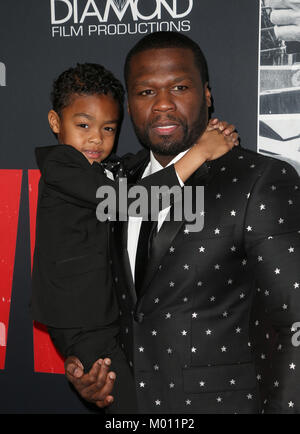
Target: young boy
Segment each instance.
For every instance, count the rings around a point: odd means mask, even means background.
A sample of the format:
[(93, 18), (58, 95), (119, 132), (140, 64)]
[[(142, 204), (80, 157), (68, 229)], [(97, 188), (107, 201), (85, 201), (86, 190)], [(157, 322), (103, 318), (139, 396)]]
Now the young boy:
[[(75, 354), (83, 363), (86, 373), (98, 358), (110, 357), (118, 379), (114, 390), (115, 407), (109, 410), (120, 413), (133, 412), (134, 403), (130, 397), (134, 395), (129, 378), (131, 374), (123, 353), (118, 344), (118, 320), (119, 310), (112, 287), (109, 252), (108, 224), (99, 222), (96, 217), (96, 189), (102, 185), (112, 185), (118, 192), (118, 183), (101, 162), (107, 159), (113, 150), (123, 114), (124, 91), (120, 82), (101, 65), (91, 64), (78, 65), (63, 72), (54, 83), (52, 94), (52, 108), (48, 114), (49, 124), (58, 141), (59, 145), (36, 148), (36, 159), (41, 172), (39, 188), (35, 247), (32, 278), (32, 307), (33, 319), (46, 325), (56, 347), (65, 357)], [(227, 138), (215, 131), (204, 133), (198, 142), (181, 160), (165, 169), (138, 182), (149, 190), (152, 185), (166, 185), (171, 187), (185, 181), (208, 159), (213, 159), (225, 154), (234, 144), (234, 137)], [(123, 159), (113, 161), (117, 175), (124, 176), (124, 169), (135, 157), (127, 154)], [(83, 329), (99, 335), (99, 348), (90, 348), (87, 333), (82, 334)], [(76, 346), (76, 342), (80, 342), (80, 352)], [(65, 343), (75, 342), (70, 346)]]

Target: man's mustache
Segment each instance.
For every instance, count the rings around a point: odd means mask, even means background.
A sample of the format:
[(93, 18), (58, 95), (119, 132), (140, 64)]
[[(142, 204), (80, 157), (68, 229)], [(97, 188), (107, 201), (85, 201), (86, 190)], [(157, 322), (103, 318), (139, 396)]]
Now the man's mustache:
[(148, 128), (150, 128), (155, 125), (158, 124), (163, 121), (167, 121), (166, 120), (175, 122), (183, 126), (184, 126), (184, 122), (176, 117), (171, 115), (167, 115), (163, 116), (161, 115), (159, 115), (152, 119), (150, 123), (148, 123)]

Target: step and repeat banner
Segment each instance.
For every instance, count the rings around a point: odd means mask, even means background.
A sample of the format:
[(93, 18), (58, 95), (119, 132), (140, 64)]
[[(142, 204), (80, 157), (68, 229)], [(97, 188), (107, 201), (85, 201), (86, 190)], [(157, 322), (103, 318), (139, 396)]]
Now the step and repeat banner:
[[(56, 144), (48, 125), (47, 114), (51, 107), (49, 96), (53, 80), (64, 70), (79, 63), (90, 62), (103, 64), (123, 81), (123, 66), (127, 51), (144, 35), (157, 31), (177, 31), (188, 35), (200, 44), (208, 60), (215, 116), (235, 124), (241, 138), (242, 146), (284, 159), (299, 167), (299, 124), (300, 108), (298, 95), (300, 91), (300, 1), (214, 0), (2, 0), (0, 4), (0, 94), (0, 277), (0, 413), (92, 413), (97, 411), (80, 400), (65, 379), (62, 359), (53, 346), (43, 326), (32, 322), (29, 311), (32, 258), (35, 240), (35, 220), (39, 174), (34, 157), (35, 146)], [(118, 155), (141, 149), (126, 113), (118, 146)], [(283, 8), (290, 12), (290, 23), (280, 26), (280, 14)]]

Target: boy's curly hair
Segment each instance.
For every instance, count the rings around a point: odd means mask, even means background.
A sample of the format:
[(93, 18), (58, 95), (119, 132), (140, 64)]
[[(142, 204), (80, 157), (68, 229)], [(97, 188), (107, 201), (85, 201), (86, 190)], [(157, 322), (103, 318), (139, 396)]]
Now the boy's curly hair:
[(119, 104), (120, 115), (122, 116), (123, 112), (124, 96), (124, 89), (120, 81), (109, 71), (101, 65), (98, 64), (88, 63), (81, 64), (77, 63), (76, 67), (67, 70), (60, 74), (58, 78), (53, 83), (51, 95), (52, 108), (60, 115), (65, 107), (67, 107), (70, 102), (71, 97), (75, 94), (82, 95), (111, 95)]

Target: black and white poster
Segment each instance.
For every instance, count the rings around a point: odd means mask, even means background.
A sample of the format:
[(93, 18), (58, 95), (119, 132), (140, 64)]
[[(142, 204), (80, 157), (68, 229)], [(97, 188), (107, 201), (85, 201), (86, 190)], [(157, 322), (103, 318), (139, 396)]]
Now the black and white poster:
[(300, 172), (300, 0), (261, 0), (261, 27), (260, 34), (261, 38), (259, 58), (260, 62), (259, 75), (259, 127), (258, 152), (284, 160), (290, 163)]

